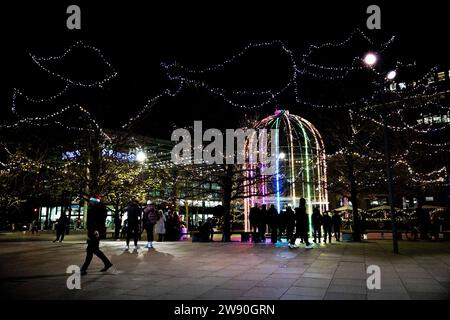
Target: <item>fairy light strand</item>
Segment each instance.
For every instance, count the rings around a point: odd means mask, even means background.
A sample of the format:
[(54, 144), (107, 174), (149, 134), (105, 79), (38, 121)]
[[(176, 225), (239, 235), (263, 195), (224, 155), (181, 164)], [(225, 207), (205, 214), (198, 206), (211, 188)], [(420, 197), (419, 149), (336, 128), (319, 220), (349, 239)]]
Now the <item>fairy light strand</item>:
[[(104, 56), (100, 49), (86, 44), (82, 41), (78, 41), (67, 49), (60, 56), (38, 57), (33, 54), (29, 53), (30, 57), (37, 66), (50, 75), (54, 77), (58, 78), (71, 85), (81, 87), (87, 87), (91, 88), (98, 87), (102, 87), (103, 85), (117, 76), (117, 73), (112, 65)], [(42, 63), (45, 62), (60, 60), (64, 58), (70, 54), (75, 48), (80, 48), (87, 49), (94, 52), (108, 68), (109, 72), (102, 80), (94, 81), (90, 83), (71, 79), (68, 77), (60, 74), (51, 70)]]

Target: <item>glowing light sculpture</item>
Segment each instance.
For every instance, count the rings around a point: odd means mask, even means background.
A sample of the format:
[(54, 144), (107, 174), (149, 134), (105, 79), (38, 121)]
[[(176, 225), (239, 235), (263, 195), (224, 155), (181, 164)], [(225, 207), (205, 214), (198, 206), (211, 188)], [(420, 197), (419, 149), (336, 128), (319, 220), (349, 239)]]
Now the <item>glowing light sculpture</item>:
[[(256, 204), (260, 205), (265, 204), (269, 205), (274, 204), (279, 212), (289, 205), (293, 208), (298, 207), (300, 198), (305, 198), (307, 209), (310, 219), (314, 206), (319, 206), (322, 212), (327, 211), (329, 206), (327, 190), (327, 172), (325, 146), (322, 138), (319, 132), (312, 123), (296, 115), (291, 114), (286, 110), (277, 110), (274, 114), (263, 119), (256, 124), (255, 129), (266, 129), (270, 135), (270, 129), (278, 129), (275, 139), (276, 161), (275, 175), (256, 179), (255, 172), (264, 164), (250, 162), (246, 165), (249, 182), (246, 190), (247, 196), (244, 201), (245, 225), (247, 232), (249, 224), (248, 219), (250, 208)], [(259, 151), (272, 150), (270, 145), (271, 139), (269, 135), (266, 141), (259, 141)], [(248, 137), (246, 145), (246, 159), (251, 156), (249, 147), (255, 137)]]

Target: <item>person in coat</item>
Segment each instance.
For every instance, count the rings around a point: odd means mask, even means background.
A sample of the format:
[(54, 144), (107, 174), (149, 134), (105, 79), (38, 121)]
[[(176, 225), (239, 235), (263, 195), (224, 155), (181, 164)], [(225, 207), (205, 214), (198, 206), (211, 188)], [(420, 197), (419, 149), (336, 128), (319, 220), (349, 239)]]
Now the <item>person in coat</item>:
[(320, 211), (318, 207), (315, 207), (313, 210), (312, 218), (313, 236), (314, 240), (313, 241), (314, 243), (319, 243), (320, 245), (321, 239), (321, 233), (322, 221), (322, 217), (320, 213)]
[(60, 218), (58, 219), (58, 223), (56, 229), (56, 239), (52, 242), (60, 241), (58, 242), (62, 242), (64, 239), (64, 238), (66, 231), (68, 220), (67, 215), (66, 217), (65, 213), (62, 213)]
[(156, 223), (156, 232), (158, 235), (158, 242), (160, 242), (164, 241), (164, 236), (166, 232), (165, 226), (166, 218), (162, 210), (159, 210), (158, 212), (159, 218)]
[(342, 223), (342, 221), (341, 217), (338, 212), (335, 212), (332, 218), (333, 229), (336, 240), (337, 241), (339, 242), (340, 240), (340, 231)]
[(329, 217), (328, 212), (324, 212), (322, 219), (324, 235), (324, 243), (327, 243), (327, 235), (328, 237), (329, 243), (331, 243), (332, 224), (332, 220), (330, 216)]
[(99, 271), (105, 272), (113, 265), (110, 261), (105, 255), (99, 248), (100, 240), (100, 235), (105, 232), (105, 225), (107, 214), (107, 210), (105, 205), (101, 201), (101, 197), (97, 195), (92, 197), (91, 197), (87, 213), (87, 217), (88, 245), (86, 251), (86, 256), (85, 261), (81, 269), (81, 275), (85, 275), (92, 259), (94, 254), (101, 259), (104, 264), (104, 268)]
[(158, 212), (156, 208), (151, 202), (151, 200), (147, 201), (147, 205), (144, 209), (144, 215), (143, 220), (144, 226), (146, 230), (147, 236), (147, 243), (146, 248), (153, 248), (154, 235), (153, 237), (154, 228), (159, 219)]
[(114, 221), (115, 240), (118, 241), (119, 239), (122, 226), (122, 220), (120, 212), (116, 212), (115, 214)]
[(140, 226), (142, 211), (137, 200), (132, 200), (129, 204), (126, 209), (128, 218), (127, 217), (128, 223), (127, 229), (126, 246), (126, 250), (130, 249), (129, 248), (129, 243), (132, 237), (134, 241), (135, 249), (138, 249), (138, 240), (139, 236)]
[(257, 220), (258, 221), (258, 225), (259, 241), (261, 242), (265, 242), (266, 238), (265, 239), (266, 227), (267, 223), (268, 211), (265, 203), (264, 205), (263, 203), (262, 208), (259, 212), (259, 216)]
[(305, 243), (307, 249), (311, 249), (311, 245), (308, 238), (309, 223), (308, 222), (308, 215), (306, 211), (306, 200), (303, 198), (301, 198), (299, 207), (295, 209), (296, 228), (295, 235), (293, 236), (289, 245), (289, 248), (296, 248), (295, 241), (298, 236), (302, 242)]
[(257, 237), (258, 219), (259, 213), (259, 209), (257, 204), (255, 204), (255, 206), (250, 209), (249, 217), (250, 227), (250, 228), (252, 232), (252, 239), (254, 242)]
[(278, 215), (276, 220), (277, 222), (278, 238), (277, 240), (281, 242), (282, 241), (282, 237), (286, 232), (286, 210), (281, 210), (281, 211)]
[(297, 239), (293, 239), (295, 227), (295, 214), (291, 207), (289, 205), (286, 210), (285, 216), (286, 232), (286, 237), (290, 247), (292, 243), (295, 245), (295, 240)]
[(271, 243), (274, 244), (277, 242), (277, 232), (278, 224), (277, 226), (278, 213), (274, 205), (272, 204), (268, 211), (268, 225), (270, 226), (271, 234)]

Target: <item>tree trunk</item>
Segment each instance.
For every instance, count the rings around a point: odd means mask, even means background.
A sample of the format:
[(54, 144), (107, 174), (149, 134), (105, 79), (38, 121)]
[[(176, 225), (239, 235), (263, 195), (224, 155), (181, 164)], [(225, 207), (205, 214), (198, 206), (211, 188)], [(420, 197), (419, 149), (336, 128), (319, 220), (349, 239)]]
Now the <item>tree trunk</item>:
[(178, 173), (175, 169), (172, 175), (172, 193), (171, 198), (173, 207), (175, 211), (178, 211), (178, 184), (177, 186), (178, 178)]
[(359, 242), (361, 241), (361, 237), (360, 220), (358, 209), (358, 200), (357, 196), (358, 194), (356, 186), (352, 186), (351, 189), (351, 194), (353, 225), (353, 241)]
[(87, 215), (88, 203), (91, 195), (99, 193), (99, 180), (101, 161), (102, 154), (99, 139), (99, 133), (95, 132), (93, 135), (89, 136), (88, 145), (88, 164), (86, 168), (87, 172), (86, 175), (87, 179), (86, 188), (87, 201), (85, 202), (84, 213), (84, 229), (88, 228), (87, 227)]
[(224, 222), (223, 231), (223, 242), (231, 242), (231, 230), (230, 226), (231, 214), (231, 207), (232, 189), (233, 165), (226, 165), (225, 174), (223, 184), (223, 218)]
[(350, 189), (351, 195), (350, 193), (350, 198), (352, 205), (352, 213), (353, 233), (353, 241), (359, 242), (361, 241), (360, 222), (358, 210), (358, 190), (356, 180), (354, 173), (354, 168), (353, 161), (349, 161), (348, 170), (349, 168), (349, 175)]
[(100, 173), (101, 162), (102, 160), (101, 148), (98, 141), (94, 141), (91, 151), (90, 158), (90, 164), (89, 168), (90, 174), (90, 190), (91, 194), (96, 194), (100, 193), (99, 187)]
[(68, 216), (68, 220), (66, 221), (68, 221), (66, 234), (68, 235), (70, 232), (70, 225), (72, 213), (72, 209), (71, 202), (68, 207), (68, 212), (69, 212)]

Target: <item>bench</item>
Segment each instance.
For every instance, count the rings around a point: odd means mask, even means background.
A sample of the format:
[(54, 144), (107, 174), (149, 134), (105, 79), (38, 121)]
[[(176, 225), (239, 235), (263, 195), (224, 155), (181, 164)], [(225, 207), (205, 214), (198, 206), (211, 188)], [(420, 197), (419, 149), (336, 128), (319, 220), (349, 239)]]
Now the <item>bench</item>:
[[(367, 240), (392, 240), (392, 231), (390, 230), (368, 230), (364, 233), (367, 234)], [(412, 238), (411, 237), (412, 234), (411, 231), (410, 231), (401, 230), (397, 231), (398, 236), (397, 239), (399, 240)], [(446, 240), (450, 240), (450, 231), (440, 231), (442, 232), (438, 232), (439, 236), (439, 239)], [(420, 231), (417, 236), (417, 239), (421, 238), (420, 237)]]
[(350, 231), (341, 231), (341, 235), (342, 241), (352, 241), (353, 239), (353, 233)]
[[(241, 242), (249, 242), (250, 240), (250, 238), (251, 232), (239, 231), (232, 231), (231, 230), (230, 235), (234, 235), (239, 234), (241, 237)], [(190, 234), (191, 239), (192, 237), (192, 242), (198, 242), (202, 241), (202, 240), (200, 236), (200, 232), (198, 231), (191, 231), (186, 234)], [(223, 232), (221, 231), (215, 231), (214, 230), (213, 235), (218, 234), (223, 235)]]
[[(241, 237), (241, 242), (249, 242), (250, 240), (250, 235), (252, 234), (251, 232), (241, 231), (230, 231), (230, 236), (233, 235), (240, 235)], [(223, 232), (221, 231), (215, 231), (214, 234), (219, 234), (223, 235)]]

